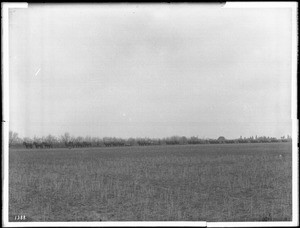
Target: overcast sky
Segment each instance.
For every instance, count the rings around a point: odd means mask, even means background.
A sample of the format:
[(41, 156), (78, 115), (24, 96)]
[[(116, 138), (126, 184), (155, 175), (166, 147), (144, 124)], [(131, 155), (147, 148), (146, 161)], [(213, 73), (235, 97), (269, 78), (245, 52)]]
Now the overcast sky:
[(18, 132), (21, 137), (44, 136), (51, 134), (58, 136), (68, 131), (73, 136), (157, 137), (177, 135), (208, 137), (224, 136), (228, 138), (256, 135), (279, 136), (291, 134), (291, 9), (224, 9), (220, 7), (210, 8), (195, 4), (165, 5), (95, 5), (30, 5), (28, 9), (15, 9), (10, 11), (10, 130)]

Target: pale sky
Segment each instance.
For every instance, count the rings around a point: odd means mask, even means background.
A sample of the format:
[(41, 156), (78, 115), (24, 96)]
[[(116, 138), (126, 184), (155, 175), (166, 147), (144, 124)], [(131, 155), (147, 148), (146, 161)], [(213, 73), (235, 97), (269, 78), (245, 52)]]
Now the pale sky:
[(30, 5), (28, 9), (14, 9), (10, 11), (10, 74), (10, 130), (18, 132), (21, 137), (45, 136), (49, 134), (60, 136), (66, 131), (75, 136), (124, 137), (163, 137), (175, 135), (186, 136), (236, 138), (240, 136), (262, 135), (279, 137), (291, 133), (291, 9), (225, 9), (220, 7), (208, 8), (198, 4), (172, 4), (156, 5), (116, 4), (112, 5), (98, 4), (85, 5), (81, 4), (69, 5), (58, 4)]

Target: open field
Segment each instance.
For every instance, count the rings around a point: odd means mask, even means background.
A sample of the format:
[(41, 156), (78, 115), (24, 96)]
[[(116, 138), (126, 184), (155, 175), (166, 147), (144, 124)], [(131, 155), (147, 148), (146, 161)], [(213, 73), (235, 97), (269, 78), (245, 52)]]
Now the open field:
[(292, 147), (291, 143), (269, 143), (267, 144), (231, 144), (209, 145), (158, 146), (140, 147), (102, 148), (70, 149), (22, 149), (10, 150), (9, 159), (9, 209), (10, 221), (14, 221), (14, 215), (25, 215), (27, 221), (159, 221), (167, 220), (172, 221), (286, 221), (292, 219)]

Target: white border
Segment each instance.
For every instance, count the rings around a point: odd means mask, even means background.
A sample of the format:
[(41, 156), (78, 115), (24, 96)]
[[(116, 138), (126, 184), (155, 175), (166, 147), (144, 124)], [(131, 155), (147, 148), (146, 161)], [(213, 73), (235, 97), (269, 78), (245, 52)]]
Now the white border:
[(135, 227), (139, 226), (143, 227), (156, 226), (180, 227), (187, 227), (185, 226), (194, 227), (206, 227), (206, 222), (191, 222), (177, 221), (173, 221), (169, 222), (169, 221), (164, 222), (166, 221), (142, 222), (128, 222), (125, 221), (121, 222), (9, 222), (8, 227), (40, 227), (44, 226), (51, 227), (101, 227)]
[(1, 56), (2, 83), (3, 99), (2, 97), (3, 105), (2, 112), (3, 116), (2, 123), (2, 140), (3, 144), (2, 148), (2, 184), (3, 182), (2, 189), (2, 198), (3, 202), (2, 209), (2, 227), (9, 226), (9, 216), (8, 218), (9, 206), (8, 202), (9, 196), (8, 188), (9, 170), (9, 155), (8, 151), (9, 127), (9, 19), (9, 8), (27, 8), (29, 4), (25, 3), (1, 3), (1, 17), (2, 15), (1, 22), (1, 39), (2, 37), (1, 48), (2, 49)]
[(288, 1), (274, 2), (267, 2), (263, 1), (255, 2), (232, 2), (228, 1), (223, 7), (224, 8), (250, 8), (248, 9), (253, 8), (291, 8), (297, 10), (297, 2)]
[(292, 174), (292, 181), (293, 185), (292, 190), (292, 220), (296, 226), (299, 226), (299, 172), (298, 174), (299, 168), (299, 154), (298, 141), (299, 131), (298, 127), (299, 125), (299, 121), (297, 118), (297, 105), (298, 107), (297, 98), (297, 75), (298, 45), (297, 47), (298, 41), (298, 32), (297, 28), (298, 23), (297, 18), (298, 3), (293, 3), (292, 12), (292, 51), (291, 49), (292, 55), (292, 81), (291, 90), (292, 88), (291, 94), (292, 108), (291, 112), (292, 124), (292, 136), (293, 142), (292, 152), (293, 150), (292, 157), (293, 155), (292, 164), (293, 171)]
[(292, 222), (183, 222), (179, 221), (167, 222), (160, 221), (150, 222), (9, 222), (8, 215), (8, 179), (9, 175), (8, 170), (9, 161), (8, 152), (9, 112), (9, 35), (8, 31), (9, 27), (8, 14), (10, 8), (28, 8), (28, 3), (2, 3), (2, 8), (1, 12), (2, 16), (2, 67), (3, 103), (2, 138), (4, 147), (2, 149), (3, 173), (2, 177), (3, 189), (3, 198), (2, 227), (40, 227), (44, 226), (53, 227), (57, 226), (74, 227), (78, 227), (87, 226), (91, 227), (100, 226), (107, 227), (116, 226), (120, 227), (121, 226), (127, 227), (132, 226), (172, 226), (209, 227), (273, 227), (294, 226), (298, 226), (299, 222), (299, 200), (299, 191), (298, 186), (299, 182), (298, 171), (298, 130), (297, 107), (297, 44), (298, 40), (297, 25), (297, 12), (298, 6), (297, 2), (228, 2), (222, 7), (225, 8), (291, 8), (292, 12), (292, 82), (292, 117), (293, 159), (292, 163), (293, 169), (292, 178), (293, 182), (292, 197), (293, 201), (292, 218)]

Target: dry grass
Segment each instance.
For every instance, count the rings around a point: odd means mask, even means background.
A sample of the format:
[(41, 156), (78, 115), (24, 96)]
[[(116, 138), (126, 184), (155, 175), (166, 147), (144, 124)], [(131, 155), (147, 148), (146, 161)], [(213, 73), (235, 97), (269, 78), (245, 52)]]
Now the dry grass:
[(292, 212), (292, 170), (291, 166), (292, 156), (292, 148), (290, 143), (271, 143), (273, 144), (203, 145), (110, 148), (31, 150), (10, 150), (9, 190), (10, 220), (13, 221), (15, 215), (26, 215), (27, 221), (129, 221), (178, 221), (282, 221), (291, 220)]

